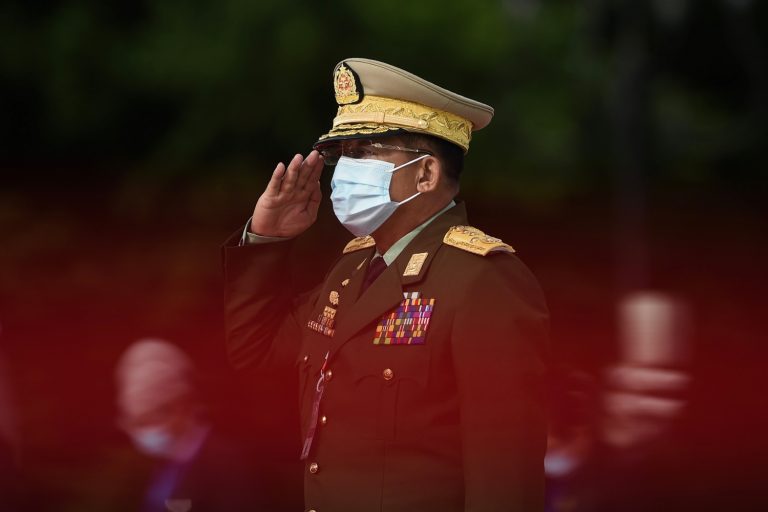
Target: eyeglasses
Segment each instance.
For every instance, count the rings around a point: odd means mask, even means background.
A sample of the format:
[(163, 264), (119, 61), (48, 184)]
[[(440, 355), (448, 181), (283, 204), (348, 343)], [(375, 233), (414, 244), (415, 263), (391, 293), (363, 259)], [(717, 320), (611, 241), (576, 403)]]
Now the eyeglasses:
[(382, 151), (400, 151), (416, 153), (424, 153), (434, 156), (433, 152), (425, 150), (409, 148), (365, 140), (353, 139), (355, 140), (341, 141), (316, 148), (323, 158), (326, 165), (336, 165), (341, 156), (358, 159), (376, 159), (381, 156)]

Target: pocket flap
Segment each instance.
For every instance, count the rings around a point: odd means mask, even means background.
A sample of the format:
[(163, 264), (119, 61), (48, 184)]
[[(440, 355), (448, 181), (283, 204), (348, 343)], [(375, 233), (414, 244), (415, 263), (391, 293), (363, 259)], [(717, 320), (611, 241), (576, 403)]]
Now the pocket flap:
[(426, 386), (431, 368), (431, 351), (429, 345), (380, 345), (371, 347), (360, 354), (354, 366), (355, 380), (360, 381), (366, 379), (378, 379), (384, 384), (390, 385), (402, 381), (409, 381), (417, 383), (422, 387)]

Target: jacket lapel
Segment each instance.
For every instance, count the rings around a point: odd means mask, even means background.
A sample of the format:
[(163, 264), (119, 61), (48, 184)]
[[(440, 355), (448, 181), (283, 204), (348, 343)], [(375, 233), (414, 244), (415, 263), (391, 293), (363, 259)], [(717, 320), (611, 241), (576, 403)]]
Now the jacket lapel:
[[(402, 252), (398, 257), (359, 297), (356, 302), (348, 305), (340, 313), (335, 334), (331, 346), (331, 355), (335, 354), (347, 341), (363, 328), (397, 306), (403, 299), (403, 287), (417, 283), (424, 278), (435, 255), (442, 245), (443, 236), (451, 226), (467, 224), (465, 205), (460, 203), (444, 213), (427, 226)], [(354, 297), (360, 289), (368, 262), (367, 259), (363, 268), (357, 271), (347, 287), (346, 297)], [(402, 276), (413, 254), (427, 253), (426, 257), (418, 272), (414, 275)], [(375, 337), (372, 330), (371, 341)]]
[(356, 333), (383, 313), (399, 304), (403, 297), (402, 290), (397, 270), (392, 264), (364, 291), (357, 301), (350, 305), (340, 316), (337, 329), (331, 347), (331, 353), (334, 353)]
[[(346, 309), (357, 301), (361, 291), (362, 286), (368, 266), (375, 253), (375, 246), (363, 251), (359, 251), (360, 255), (360, 261), (356, 266), (349, 278), (349, 282), (343, 291), (344, 299), (343, 305)], [(346, 311), (344, 314), (347, 315)]]
[(320, 323), (325, 308), (329, 306), (333, 307), (330, 298), (332, 292), (338, 294), (339, 302), (338, 310), (342, 316), (346, 314), (346, 310), (353, 303), (359, 292), (365, 272), (366, 266), (375, 249), (357, 251), (354, 255), (348, 255), (348, 259), (339, 263), (327, 277), (320, 291), (316, 302), (307, 321)]

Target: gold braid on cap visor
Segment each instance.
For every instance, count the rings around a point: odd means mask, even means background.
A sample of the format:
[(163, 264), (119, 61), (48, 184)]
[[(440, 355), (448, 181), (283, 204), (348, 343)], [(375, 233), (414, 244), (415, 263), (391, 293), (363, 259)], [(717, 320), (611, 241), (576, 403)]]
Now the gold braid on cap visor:
[(417, 103), (376, 96), (366, 95), (360, 103), (339, 106), (331, 131), (320, 137), (319, 141), (329, 138), (342, 136), (378, 134), (393, 130), (402, 129), (411, 132), (417, 132), (437, 136), (463, 147), (464, 153), (468, 150), (473, 125), (469, 120), (446, 111), (437, 110)]

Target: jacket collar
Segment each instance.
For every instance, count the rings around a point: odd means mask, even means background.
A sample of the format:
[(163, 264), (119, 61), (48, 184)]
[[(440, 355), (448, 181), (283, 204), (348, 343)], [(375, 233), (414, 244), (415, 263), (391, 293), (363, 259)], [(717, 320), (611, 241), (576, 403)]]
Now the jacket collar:
[[(331, 346), (331, 355), (337, 352), (341, 346), (359, 331), (399, 304), (403, 299), (403, 287), (412, 285), (423, 280), (435, 255), (440, 248), (445, 234), (451, 226), (467, 224), (466, 209), (464, 203), (459, 203), (435, 219), (407, 245), (396, 259), (350, 306), (340, 313), (335, 334)], [(414, 254), (427, 254), (420, 269), (412, 275), (404, 276), (405, 271)], [(359, 292), (365, 268), (361, 268), (350, 283), (349, 296), (356, 296)], [(370, 250), (369, 259), (375, 251)], [(375, 333), (371, 332), (371, 338)]]

